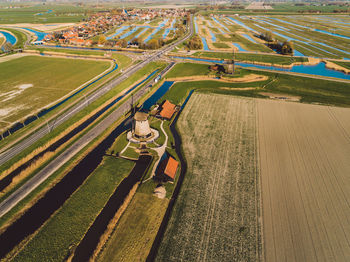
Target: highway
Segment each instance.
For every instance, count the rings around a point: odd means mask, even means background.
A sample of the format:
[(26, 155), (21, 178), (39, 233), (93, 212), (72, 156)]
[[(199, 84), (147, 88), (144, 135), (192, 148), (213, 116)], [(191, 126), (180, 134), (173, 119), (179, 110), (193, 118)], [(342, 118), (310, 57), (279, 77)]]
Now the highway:
[(24, 150), (33, 144), (41, 138), (50, 132), (56, 127), (63, 123), (82, 110), (91, 103), (99, 98), (105, 94), (113, 88), (145, 66), (149, 63), (158, 59), (164, 54), (173, 49), (177, 45), (191, 37), (193, 33), (193, 27), (191, 21), (189, 32), (185, 37), (167, 46), (166, 46), (150, 55), (145, 57), (145, 60), (140, 63), (135, 65), (130, 68), (120, 76), (114, 79), (110, 82), (106, 84), (95, 92), (90, 95), (86, 97), (86, 99), (79, 102), (70, 109), (58, 117), (46, 126), (44, 126), (31, 135), (12, 147), (5, 151), (0, 154), (0, 165), (5, 163)]
[[(22, 186), (14, 192), (0, 204), (0, 217), (1, 217), (14, 207), (16, 204), (24, 198), (70, 159), (94, 139), (100, 135), (118, 119), (130, 110), (130, 102), (138, 100), (148, 92), (149, 85), (145, 85), (133, 95), (133, 98), (128, 99), (109, 115), (85, 134), (46, 166)], [(165, 53), (174, 48), (175, 46), (191, 37), (193, 33), (193, 27), (191, 21), (189, 32), (185, 37), (166, 47), (156, 52), (139, 64), (130, 69), (127, 73), (114, 80), (87, 98), (88, 102), (93, 101), (105, 93), (135, 72), (150, 62), (155, 60)], [(16, 146), (5, 152), (4, 156), (9, 159), (17, 154), (25, 148), (38, 140), (48, 132), (47, 127), (40, 129), (40, 130)], [(56, 121), (56, 125), (62, 123), (70, 117), (84, 108), (87, 104), (85, 100), (83, 103), (79, 103), (65, 114), (59, 117)], [(174, 64), (174, 62), (165, 68), (160, 75), (164, 74), (171, 69)], [(1, 160), (3, 158), (2, 153)]]

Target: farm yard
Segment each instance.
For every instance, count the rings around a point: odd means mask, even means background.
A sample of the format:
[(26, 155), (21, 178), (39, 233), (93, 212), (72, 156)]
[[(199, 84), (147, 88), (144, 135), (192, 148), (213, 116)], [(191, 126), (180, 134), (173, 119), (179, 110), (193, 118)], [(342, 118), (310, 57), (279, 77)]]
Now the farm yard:
[(1, 91), (0, 95), (1, 99), (0, 106), (0, 129), (4, 129), (9, 127), (14, 123), (22, 119), (31, 114), (35, 114), (42, 108), (60, 99), (81, 85), (108, 69), (112, 65), (108, 62), (76, 59), (53, 58), (34, 56), (25, 56), (13, 60), (0, 63), (0, 83)]
[(258, 133), (263, 212), (265, 253), (267, 261), (347, 261), (350, 256), (350, 245), (348, 240), (350, 236), (349, 220), (350, 212), (348, 201), (350, 196), (349, 183), (350, 164), (349, 160), (350, 152), (350, 109), (264, 100), (257, 100)]
[(185, 178), (157, 256), (156, 261), (231, 261), (240, 259), (244, 261), (258, 260), (261, 255), (261, 247), (260, 232), (258, 220), (259, 204), (257, 172), (256, 164), (257, 160), (255, 122), (255, 105), (254, 100), (230, 96), (207, 94), (193, 94), (178, 121), (178, 125), (183, 141), (184, 154), (188, 164), (188, 171)]

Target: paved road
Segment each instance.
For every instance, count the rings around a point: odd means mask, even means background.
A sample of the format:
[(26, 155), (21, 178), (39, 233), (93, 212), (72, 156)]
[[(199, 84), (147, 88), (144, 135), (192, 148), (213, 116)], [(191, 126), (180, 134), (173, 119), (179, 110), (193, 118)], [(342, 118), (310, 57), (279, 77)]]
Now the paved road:
[[(47, 165), (32, 178), (19, 188), (0, 204), (0, 218), (4, 215), (20, 201), (24, 198), (51, 175), (69, 160), (73, 156), (103, 132), (119, 118), (128, 112), (131, 101), (137, 101), (148, 92), (149, 85), (146, 85), (135, 93), (133, 97), (128, 99), (120, 106), (104, 119), (79, 139), (61, 154)], [(143, 66), (152, 61), (159, 58), (160, 56), (174, 48), (174, 46), (188, 39), (193, 33), (193, 28), (191, 26), (190, 31), (186, 37), (158, 51), (140, 64), (129, 70), (128, 73), (120, 77), (113, 81), (113, 84), (108, 84), (90, 97), (88, 101), (94, 101), (90, 99), (95, 99), (103, 94), (100, 90), (104, 90), (104, 93), (113, 88), (113, 86), (122, 81), (132, 74), (131, 72), (135, 72)], [(79, 104), (67, 113), (62, 121), (66, 120), (70, 116), (86, 105), (86, 101), (82, 104)], [(41, 136), (35, 136), (25, 144), (22, 145), (23, 147), (28, 146), (29, 143), (33, 143), (47, 132), (45, 128)], [(163, 74), (170, 70), (174, 63), (171, 63), (160, 73)], [(20, 151), (22, 147), (15, 147)]]
[(33, 144), (48, 133), (61, 124), (69, 119), (77, 113), (84, 109), (87, 105), (99, 98), (126, 79), (152, 61), (159, 59), (163, 54), (167, 52), (172, 50), (175, 46), (182, 42), (186, 40), (193, 34), (193, 29), (191, 25), (189, 33), (185, 38), (181, 39), (170, 45), (147, 56), (144, 56), (144, 61), (130, 68), (121, 76), (116, 78), (99, 89), (97, 91), (86, 97), (86, 99), (79, 102), (69, 110), (56, 118), (49, 126), (44, 126), (28, 137), (12, 147), (5, 151), (0, 154), (0, 165), (1, 165), (8, 161), (21, 152)]

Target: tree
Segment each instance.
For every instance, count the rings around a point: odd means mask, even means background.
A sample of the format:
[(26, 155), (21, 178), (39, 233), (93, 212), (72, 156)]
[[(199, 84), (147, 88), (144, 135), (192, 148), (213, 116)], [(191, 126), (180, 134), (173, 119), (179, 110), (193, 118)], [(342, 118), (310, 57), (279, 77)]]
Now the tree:
[(126, 48), (128, 46), (128, 42), (124, 39), (120, 39), (118, 42), (118, 45), (122, 48)]
[(273, 40), (273, 35), (271, 31), (266, 31), (266, 32), (262, 34), (262, 38), (268, 42), (272, 42)]
[(98, 42), (100, 45), (104, 45), (106, 42), (107, 41), (105, 35), (101, 35), (100, 37), (99, 35), (99, 39)]
[(287, 55), (292, 55), (293, 53), (293, 43), (291, 42), (286, 42), (288, 41), (284, 42), (283, 42), (281, 50), (281, 53)]
[(194, 50), (202, 49), (203, 48), (203, 44), (199, 36), (198, 35), (194, 35), (190, 41), (189, 40), (188, 47), (189, 49)]
[(159, 47), (159, 41), (156, 39), (151, 39), (148, 43), (148, 47), (151, 49), (158, 49)]

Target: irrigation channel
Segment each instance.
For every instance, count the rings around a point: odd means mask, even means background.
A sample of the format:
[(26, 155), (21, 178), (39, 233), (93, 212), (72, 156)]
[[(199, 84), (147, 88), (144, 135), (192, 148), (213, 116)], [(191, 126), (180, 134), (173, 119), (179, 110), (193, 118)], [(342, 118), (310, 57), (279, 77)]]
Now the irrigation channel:
[[(8, 227), (0, 236), (0, 258), (4, 257), (23, 240), (32, 234), (42, 226), (50, 217), (53, 213), (61, 207), (64, 203), (83, 183), (98, 166), (101, 162), (106, 151), (113, 143), (118, 136), (131, 127), (130, 116), (117, 127), (99, 144), (90, 152), (52, 188), (17, 220)], [(79, 259), (83, 257), (89, 257), (92, 253), (98, 242), (98, 240), (114, 214), (134, 184), (138, 182), (151, 163), (152, 157), (146, 155), (139, 157), (133, 170), (125, 180), (126, 181), (120, 184), (107, 204), (94, 223), (77, 249), (77, 253), (75, 257), (75, 261), (88, 261)], [(149, 99), (157, 102), (169, 89), (171, 85), (164, 83), (168, 88), (162, 88), (162, 92), (155, 92)]]
[[(305, 74), (316, 76), (327, 77), (331, 77), (341, 79), (350, 80), (350, 75), (342, 72), (326, 68), (325, 63), (321, 62), (315, 65), (294, 65), (290, 68), (285, 68), (271, 65), (271, 66), (260, 65), (256, 64), (250, 63), (235, 62), (235, 65), (247, 68), (260, 69), (270, 70), (284, 72), (300, 73)], [(172, 57), (179, 59), (192, 60), (201, 62), (216, 63), (222, 64), (225, 62), (222, 60), (209, 59), (189, 57), (176, 56)]]
[(86, 120), (77, 127), (51, 145), (46, 149), (36, 155), (25, 163), (21, 165), (5, 177), (0, 180), (0, 192), (4, 190), (7, 186), (11, 184), (12, 180), (18, 175), (25, 169), (31, 165), (37, 160), (41, 158), (44, 155), (49, 152), (53, 152), (66, 142), (79, 133), (83, 130), (93, 122), (110, 108), (127, 95), (148, 80), (158, 72), (158, 70), (155, 70), (143, 80), (134, 86), (122, 95), (118, 97)]

